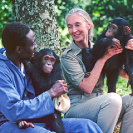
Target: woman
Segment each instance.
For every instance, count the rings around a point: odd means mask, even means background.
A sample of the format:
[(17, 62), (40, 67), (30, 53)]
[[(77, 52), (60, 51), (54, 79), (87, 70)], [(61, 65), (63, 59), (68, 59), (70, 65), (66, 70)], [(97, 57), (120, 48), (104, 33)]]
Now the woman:
[[(112, 48), (113, 49), (109, 48), (104, 55), (104, 56), (97, 61), (91, 73), (88, 77), (84, 76), (86, 75), (86, 70), (84, 65), (82, 61), (82, 56), (81, 52), (83, 47), (88, 47), (88, 42), (90, 42), (92, 38), (93, 28), (93, 24), (90, 17), (89, 17), (88, 13), (81, 9), (75, 8), (77, 9), (74, 9), (70, 10), (66, 17), (66, 21), (69, 32), (73, 39), (72, 43), (71, 44), (63, 53), (61, 57), (62, 68), (67, 85), (69, 90), (68, 95), (71, 101), (71, 106), (69, 110), (65, 115), (65, 117), (70, 118), (70, 117), (79, 118), (85, 118), (90, 119), (95, 122), (97, 123), (104, 133), (113, 133), (114, 128), (118, 120), (120, 112), (121, 112), (122, 102), (121, 98), (118, 94), (114, 93), (110, 93), (103, 95), (104, 81), (104, 77), (102, 73), (101, 72), (104, 65), (107, 60), (114, 55), (121, 53), (123, 49), (121, 48), (116, 49)], [(131, 49), (129, 45), (127, 48)], [(121, 116), (120, 121), (123, 120)], [(132, 104), (133, 102), (131, 102), (131, 106)], [(121, 131), (125, 133), (127, 132)]]

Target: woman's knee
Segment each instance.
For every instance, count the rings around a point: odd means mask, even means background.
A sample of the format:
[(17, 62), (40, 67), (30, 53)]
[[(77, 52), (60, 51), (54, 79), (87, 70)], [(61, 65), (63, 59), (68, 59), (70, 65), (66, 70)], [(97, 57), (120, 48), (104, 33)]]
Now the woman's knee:
[(108, 95), (108, 100), (111, 106), (113, 106), (115, 108), (116, 106), (117, 110), (119, 107), (121, 110), (122, 104), (122, 99), (118, 94), (114, 93), (110, 93), (106, 94)]

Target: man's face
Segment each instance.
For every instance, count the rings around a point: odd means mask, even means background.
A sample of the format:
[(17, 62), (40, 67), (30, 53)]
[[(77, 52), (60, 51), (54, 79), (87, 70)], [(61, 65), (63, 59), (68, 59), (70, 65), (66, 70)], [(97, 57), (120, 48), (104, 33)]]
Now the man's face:
[(26, 34), (27, 38), (27, 42), (26, 40), (27, 44), (23, 47), (22, 48), (22, 53), (21, 56), (22, 54), (22, 59), (25, 60), (30, 60), (34, 55), (35, 49), (37, 48), (37, 44), (35, 42), (35, 38), (34, 34), (32, 30), (31, 29), (27, 35)]

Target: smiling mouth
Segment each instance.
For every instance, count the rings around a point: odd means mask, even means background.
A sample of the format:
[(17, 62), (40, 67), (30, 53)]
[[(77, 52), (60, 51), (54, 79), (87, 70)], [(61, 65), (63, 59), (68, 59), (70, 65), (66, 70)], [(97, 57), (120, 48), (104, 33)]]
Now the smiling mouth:
[(80, 34), (76, 35), (73, 36), (77, 37), (81, 35)]

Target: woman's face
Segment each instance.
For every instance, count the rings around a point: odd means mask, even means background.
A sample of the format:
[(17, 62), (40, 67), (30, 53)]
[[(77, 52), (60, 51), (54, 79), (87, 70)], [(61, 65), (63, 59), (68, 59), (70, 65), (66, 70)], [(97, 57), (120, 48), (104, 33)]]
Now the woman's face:
[(91, 24), (86, 22), (84, 18), (78, 14), (73, 14), (69, 16), (68, 16), (67, 20), (66, 23), (67, 21), (67, 26), (70, 34), (77, 45), (80, 44), (82, 44), (83, 42), (83, 44), (87, 42), (88, 44), (88, 30), (90, 29), (91, 25)]

